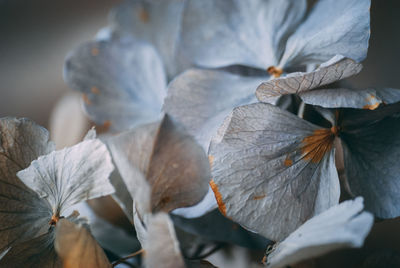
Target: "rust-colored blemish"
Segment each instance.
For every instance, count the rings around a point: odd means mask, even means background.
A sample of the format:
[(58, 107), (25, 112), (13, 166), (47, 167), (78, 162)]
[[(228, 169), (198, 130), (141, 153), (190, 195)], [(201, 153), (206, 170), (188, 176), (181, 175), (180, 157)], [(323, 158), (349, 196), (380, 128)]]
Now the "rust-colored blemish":
[(277, 78), (281, 76), (283, 72), (283, 69), (279, 68), (280, 67), (271, 66), (267, 68), (267, 72), (274, 77)]
[(214, 162), (214, 158), (215, 160), (214, 156), (210, 155), (208, 157), (210, 167), (212, 167), (212, 166)]
[(98, 93), (99, 95), (100, 91), (97, 87), (93, 86), (92, 88), (91, 86), (91, 91), (92, 93), (97, 95)]
[(380, 104), (380, 103), (376, 98), (376, 96), (375, 96), (371, 94), (372, 95), (368, 95), (370, 96), (366, 98), (366, 101), (369, 103), (365, 105), (364, 104), (363, 109), (375, 110)]
[(264, 255), (261, 261), (261, 262), (264, 266), (267, 262), (267, 257), (265, 256)]
[(380, 104), (381, 103), (377, 102), (373, 104), (368, 104), (364, 106), (363, 105), (363, 109), (375, 110)]
[(314, 163), (319, 163), (323, 159), (324, 155), (332, 149), (334, 139), (337, 134), (337, 128), (333, 128), (335, 132), (330, 129), (319, 129), (315, 130), (313, 134), (310, 136), (305, 137), (302, 141), (302, 148), (301, 148), (304, 159), (309, 160)]
[(139, 14), (139, 18), (141, 22), (146, 23), (148, 22), (150, 18), (149, 14), (143, 6), (141, 9), (140, 7)]
[(111, 125), (112, 124), (110, 120), (106, 120), (103, 124), (103, 126), (102, 126), (104, 130), (104, 131), (108, 131), (110, 129)]
[(87, 105), (91, 105), (91, 102), (87, 94), (83, 94), (82, 96), (84, 101)]
[(288, 158), (286, 158), (284, 162), (284, 165), (287, 167), (289, 167), (293, 165), (293, 160), (292, 160)]
[(226, 206), (223, 201), (221, 193), (219, 191), (218, 187), (212, 179), (209, 184), (210, 184), (211, 188), (213, 191), (217, 201), (218, 207), (221, 213), (225, 216), (226, 216)]
[(255, 196), (254, 195), (253, 200), (260, 200), (266, 197), (266, 196), (264, 193), (263, 195)]
[(57, 214), (53, 214), (49, 222), (49, 225), (55, 226), (59, 220), (60, 218), (61, 217)]
[(91, 50), (91, 55), (93, 56), (97, 56), (99, 53), (99, 49), (97, 47), (93, 47)]

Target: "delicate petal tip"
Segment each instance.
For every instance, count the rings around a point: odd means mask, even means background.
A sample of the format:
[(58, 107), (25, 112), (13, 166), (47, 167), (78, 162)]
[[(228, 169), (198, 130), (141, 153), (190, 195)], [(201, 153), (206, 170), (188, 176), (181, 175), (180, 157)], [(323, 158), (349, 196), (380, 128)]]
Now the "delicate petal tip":
[(267, 261), (266, 266), (269, 268), (285, 267), (309, 259), (314, 258), (335, 250), (345, 248), (361, 248), (364, 242), (373, 225), (374, 219), (371, 213), (363, 211), (363, 199), (359, 197), (353, 200), (349, 200), (339, 204), (308, 220), (281, 242), (277, 243), (271, 252), (267, 253)]
[(108, 177), (114, 169), (110, 155), (105, 145), (99, 139), (90, 139), (73, 146), (62, 149), (40, 157), (32, 162), (29, 167), (18, 172), (17, 175), (22, 181), (27, 186), (33, 190), (42, 198), (46, 199), (53, 208), (53, 215), (57, 216), (70, 206), (79, 202), (98, 197), (111, 194), (116, 191), (109, 181)]

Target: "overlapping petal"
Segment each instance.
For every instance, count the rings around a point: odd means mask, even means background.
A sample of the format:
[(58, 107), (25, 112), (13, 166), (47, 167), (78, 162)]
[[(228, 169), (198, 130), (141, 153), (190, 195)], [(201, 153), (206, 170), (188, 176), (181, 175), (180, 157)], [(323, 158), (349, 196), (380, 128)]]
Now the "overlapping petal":
[(166, 94), (166, 76), (162, 62), (157, 52), (151, 45), (128, 36), (112, 37), (108, 39), (89, 42), (82, 45), (69, 54), (66, 60), (64, 72), (65, 80), (70, 87), (83, 93), (87, 113), (97, 124), (102, 125), (114, 131), (125, 130), (140, 124), (149, 122), (159, 119), (163, 100)]
[(338, 203), (340, 193), (338, 176), (335, 165), (333, 144), (335, 137), (330, 129), (321, 128), (297, 117), (292, 114), (270, 104), (257, 103), (235, 108), (219, 130), (218, 134), (212, 141), (208, 157), (212, 160), (212, 174), (214, 179), (211, 183), (221, 212), (247, 228), (273, 240), (280, 240), (285, 237), (308, 219)]
[(306, 222), (284, 240), (278, 244), (268, 257), (268, 261), (266, 267), (272, 268), (277, 267), (285, 267), (310, 258), (320, 256), (326, 253), (342, 248), (357, 248), (361, 247), (373, 224), (373, 216), (367, 212), (363, 212), (363, 199), (359, 197), (354, 200), (349, 200), (331, 208)]

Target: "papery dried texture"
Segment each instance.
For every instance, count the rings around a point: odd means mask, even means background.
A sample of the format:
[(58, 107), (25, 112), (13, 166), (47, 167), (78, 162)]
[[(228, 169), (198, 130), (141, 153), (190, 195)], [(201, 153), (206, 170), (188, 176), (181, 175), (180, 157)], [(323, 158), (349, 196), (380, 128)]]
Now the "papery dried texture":
[(158, 213), (151, 216), (148, 226), (148, 233), (144, 248), (146, 253), (144, 258), (145, 268), (182, 268), (186, 267), (182, 256), (180, 252), (179, 244), (176, 238), (174, 227), (168, 215), (164, 213)]
[(363, 199), (359, 197), (354, 200), (349, 200), (331, 208), (306, 222), (284, 240), (276, 245), (276, 247), (267, 258), (268, 261), (266, 266), (271, 268), (284, 267), (294, 264), (300, 261), (310, 259), (341, 248), (357, 248), (361, 247), (373, 224), (373, 215), (367, 212), (362, 212), (363, 208)]
[(53, 244), (55, 235), (53, 228), (50, 231), (46, 233), (31, 239), (18, 244), (12, 247), (2, 259), (0, 259), (0, 267), (8, 268), (13, 267), (33, 267), (54, 268), (58, 268), (63, 266), (54, 248), (54, 244)]
[(288, 112), (269, 104), (258, 103), (235, 108), (218, 131), (218, 135), (213, 139), (210, 147), (209, 156), (213, 159), (212, 172), (213, 179), (212, 186), (221, 212), (247, 228), (273, 240), (281, 240), (310, 218), (338, 203), (340, 193), (338, 175), (335, 168), (333, 142), (335, 137), (331, 130), (322, 128), (307, 122)]
[(365, 110), (345, 110), (341, 116), (341, 125), (342, 131), (341, 138), (343, 147), (345, 174), (350, 187), (351, 192), (355, 195), (361, 195), (365, 198), (366, 209), (374, 213), (377, 217), (384, 218), (392, 218), (400, 216), (400, 197), (398, 193), (400, 192), (400, 168), (398, 161), (400, 158), (400, 103), (384, 106), (373, 111)]
[(308, 104), (315, 105), (327, 108), (355, 108), (373, 110), (377, 109), (381, 105), (385, 105), (395, 103), (400, 101), (400, 90), (391, 88), (373, 89), (355, 89), (339, 88), (337, 89), (322, 89), (301, 93), (300, 96), (303, 101)]
[(7, 118), (0, 118), (0, 219), (2, 223), (0, 230), (0, 253), (6, 250), (10, 247), (32, 238), (46, 233), (48, 228), (48, 222), (51, 217), (51, 207), (45, 200), (39, 199), (36, 193), (24, 185), (16, 175), (17, 172), (28, 167), (32, 161), (41, 155), (46, 154), (54, 150), (54, 145), (49, 139), (49, 134), (46, 129), (39, 126), (29, 119)]
[(261, 82), (266, 80), (269, 77), (246, 77), (222, 71), (214, 70), (191, 69), (178, 76), (169, 84), (167, 96), (164, 103), (163, 110), (170, 115), (183, 124), (190, 134), (195, 137), (207, 152), (209, 145), (212, 136), (216, 133), (218, 128), (222, 123), (224, 119), (231, 111), (235, 107), (246, 104), (256, 102), (254, 94), (256, 88)]
[(188, 64), (181, 52), (178, 45), (180, 36), (181, 22), (184, 5), (184, 0), (126, 0), (112, 10), (110, 16), (111, 26), (117, 34), (122, 35), (129, 33), (138, 38), (146, 41), (152, 44), (158, 51), (163, 61), (167, 73), (170, 79), (183, 70)]
[(78, 47), (67, 57), (64, 69), (64, 79), (70, 87), (83, 93), (85, 108), (91, 119), (98, 124), (115, 131), (125, 130), (140, 124), (149, 122), (159, 119), (161, 108), (166, 92), (166, 77), (161, 59), (155, 49), (149, 44), (130, 37), (113, 37), (109, 39), (89, 42)]
[(103, 250), (97, 243), (85, 225), (73, 222), (66, 219), (61, 219), (56, 226), (55, 247), (58, 255), (62, 260), (64, 268), (84, 268), (111, 267), (111, 266)]
[(295, 66), (313, 63), (321, 63), (326, 61), (339, 54), (359, 62), (365, 59), (367, 53), (370, 34), (370, 0), (319, 0), (313, 7), (306, 19), (288, 39), (285, 50), (279, 65), (282, 69), (288, 66)]
[(90, 139), (82, 142), (74, 146), (63, 149), (38, 158), (32, 162), (28, 168), (17, 173), (18, 177), (29, 187), (39, 194), (38, 195), (48, 201), (52, 208), (53, 215), (60, 216), (64, 209), (84, 200), (90, 199), (111, 194), (115, 191), (108, 178), (114, 168), (111, 161), (111, 157), (105, 145), (99, 139)]
[[(258, 86), (256, 93), (258, 100), (268, 103), (271, 97), (274, 97), (289, 94), (299, 94), (334, 82), (354, 75), (360, 72), (362, 68), (362, 64), (356, 63), (354, 60), (337, 55), (321, 65), (314, 71), (303, 73), (291, 73), (283, 77), (264, 82)], [(308, 94), (310, 95), (313, 93), (318, 91), (313, 91)]]
[(175, 123), (167, 116), (160, 122), (141, 126), (112, 138), (108, 142), (111, 151), (115, 162), (118, 167), (124, 181), (135, 202), (139, 202), (138, 206), (143, 206), (143, 198), (138, 198), (141, 191), (138, 187), (143, 185), (143, 177), (150, 187), (151, 195), (150, 194), (151, 203), (148, 212), (156, 212), (161, 211), (168, 212), (176, 208), (194, 205), (200, 201), (207, 192), (210, 176), (208, 160), (202, 148), (180, 126)]
[(188, 0), (184, 11), (182, 31), (182, 45), (187, 54), (196, 64), (207, 67), (221, 67), (229, 65), (240, 64), (265, 70), (270, 69), (271, 73), (277, 76), (289, 67), (305, 66), (309, 64), (320, 64), (339, 54), (359, 62), (366, 57), (369, 37), (369, 14), (370, 0), (320, 0), (305, 17), (306, 1), (266, 1), (258, 0), (248, 1), (230, 0), (220, 1), (210, 0), (204, 1)]
[(306, 1), (300, 0), (267, 1), (263, 0), (242, 1), (238, 0), (207, 0), (203, 1), (189, 0), (186, 4), (182, 24), (182, 46), (187, 55), (196, 64), (207, 67), (220, 67), (237, 64), (255, 67), (265, 70), (270, 66), (277, 65), (284, 50), (286, 40), (303, 18), (306, 8)]

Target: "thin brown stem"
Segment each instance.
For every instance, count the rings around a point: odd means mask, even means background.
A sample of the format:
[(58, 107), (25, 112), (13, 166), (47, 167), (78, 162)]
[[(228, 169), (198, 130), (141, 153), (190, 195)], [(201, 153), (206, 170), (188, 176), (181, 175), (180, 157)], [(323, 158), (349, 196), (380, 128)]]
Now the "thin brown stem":
[(122, 258), (116, 261), (112, 264), (112, 267), (114, 267), (119, 264), (122, 263), (126, 260), (134, 257), (140, 254), (146, 253), (144, 249), (141, 249), (137, 251), (128, 255), (128, 256)]

